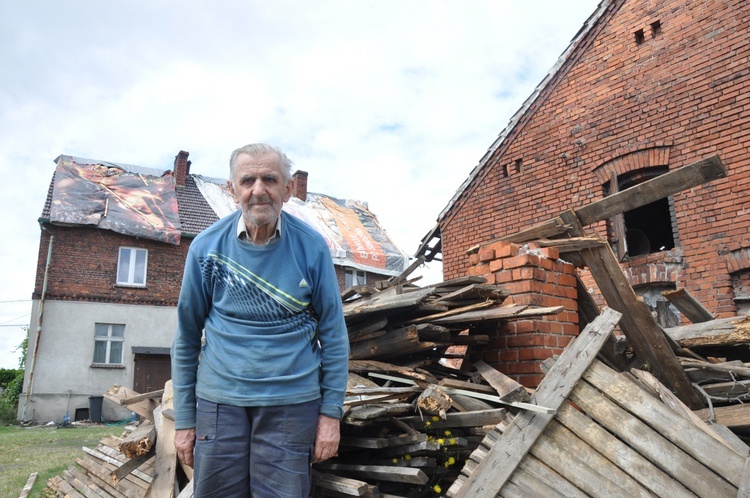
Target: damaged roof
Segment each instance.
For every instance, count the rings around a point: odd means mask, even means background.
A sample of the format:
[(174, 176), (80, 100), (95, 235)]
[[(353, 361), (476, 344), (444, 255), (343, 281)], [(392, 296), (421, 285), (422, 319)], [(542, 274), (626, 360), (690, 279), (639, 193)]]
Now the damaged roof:
[[(184, 186), (177, 184), (173, 171), (144, 168), (139, 166), (60, 155), (55, 161), (56, 167), (40, 221), (63, 225), (93, 226), (136, 237), (158, 240), (170, 244), (179, 244), (183, 236), (192, 238), (216, 221), (238, 210), (226, 187), (226, 180), (186, 173)], [(363, 202), (338, 199), (321, 194), (308, 193), (305, 202), (293, 196), (282, 208), (312, 226), (326, 239), (335, 264), (387, 275), (398, 275), (408, 266), (409, 257), (395, 245)]]

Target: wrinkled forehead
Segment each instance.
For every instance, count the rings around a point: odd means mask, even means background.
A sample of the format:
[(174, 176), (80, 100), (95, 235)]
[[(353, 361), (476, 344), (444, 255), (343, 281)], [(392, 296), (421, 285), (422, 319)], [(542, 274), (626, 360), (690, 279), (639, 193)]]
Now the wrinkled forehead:
[(245, 174), (251, 172), (259, 173), (264, 172), (264, 173), (275, 172), (279, 174), (283, 174), (280, 158), (277, 154), (273, 153), (254, 155), (246, 153), (242, 153), (237, 156), (234, 166), (234, 174)]

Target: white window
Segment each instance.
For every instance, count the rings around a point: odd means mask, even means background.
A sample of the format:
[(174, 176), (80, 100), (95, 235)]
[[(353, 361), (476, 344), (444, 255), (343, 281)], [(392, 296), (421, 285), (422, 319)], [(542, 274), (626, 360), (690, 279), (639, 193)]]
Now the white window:
[(360, 270), (350, 269), (345, 269), (345, 288), (347, 288), (358, 285), (364, 285), (366, 282), (366, 272)]
[(117, 324), (95, 323), (95, 343), (93, 363), (98, 364), (122, 364), (123, 358), (124, 324)]
[(117, 274), (117, 284), (121, 285), (140, 286), (145, 287), (146, 281), (148, 252), (146, 249), (127, 247), (120, 247)]

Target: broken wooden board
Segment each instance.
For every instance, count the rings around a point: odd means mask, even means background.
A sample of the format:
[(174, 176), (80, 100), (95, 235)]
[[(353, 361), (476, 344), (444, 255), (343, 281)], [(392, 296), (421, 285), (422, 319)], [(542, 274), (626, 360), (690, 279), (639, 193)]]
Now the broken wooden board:
[(681, 346), (688, 348), (724, 346), (732, 346), (742, 344), (750, 344), (750, 316), (745, 315), (727, 318), (717, 319), (700, 323), (696, 323), (665, 329), (665, 332)]
[(498, 306), (478, 311), (469, 311), (456, 315), (430, 320), (432, 323), (444, 325), (451, 324), (467, 324), (488, 321), (495, 321), (511, 319), (517, 319), (558, 314), (564, 310), (564, 306), (531, 308), (524, 305), (509, 305), (507, 306)]
[(176, 478), (177, 458), (176, 449), (174, 445), (175, 433), (174, 421), (165, 416), (161, 416), (162, 411), (173, 407), (173, 392), (171, 380), (166, 382), (161, 404), (157, 410), (154, 417), (157, 434), (156, 452), (159, 457), (156, 463), (155, 472), (155, 477), (150, 490), (150, 496), (154, 498), (171, 498), (176, 496)]
[(623, 314), (619, 324), (638, 360), (655, 374), (659, 380), (673, 390), (680, 399), (692, 409), (704, 408), (705, 403), (691, 384), (686, 374), (680, 365), (664, 332), (655, 320), (648, 308), (639, 298), (628, 282), (611, 248), (607, 243), (594, 248), (584, 249), (580, 253), (607, 304)]
[[(529, 450), (530, 446), (545, 429), (547, 425), (553, 418), (554, 414), (525, 411), (520, 413), (514, 418), (510, 428), (503, 435), (503, 443), (494, 445), (478, 466), (465, 480), (457, 480), (449, 490), (449, 496), (463, 497), (486, 496), (493, 496), (497, 494)], [(609, 334), (613, 331), (622, 315), (617, 311), (607, 308), (590, 324), (586, 328), (575, 341), (568, 345), (532, 397), (531, 402), (554, 409), (563, 403), (582, 374), (592, 361)]]
[[(128, 404), (128, 409), (142, 417), (153, 422), (153, 410), (159, 405), (153, 398), (148, 398), (137, 402)], [(122, 386), (113, 386), (108, 392), (104, 394), (104, 398), (118, 405), (121, 405), (121, 401), (131, 399), (141, 395), (141, 394)]]
[(156, 439), (156, 430), (152, 421), (148, 421), (142, 424), (123, 439), (119, 446), (119, 450), (128, 458), (137, 458), (146, 455), (151, 449)]
[(362, 315), (378, 313), (392, 313), (417, 306), (421, 302), (434, 293), (434, 288), (427, 288), (409, 292), (397, 293), (398, 288), (392, 288), (371, 296), (349, 303), (344, 303), (344, 314), (345, 318), (352, 318)]
[(706, 308), (685, 288), (667, 291), (663, 291), (661, 294), (684, 315), (689, 320), (693, 323), (707, 322), (717, 317)]

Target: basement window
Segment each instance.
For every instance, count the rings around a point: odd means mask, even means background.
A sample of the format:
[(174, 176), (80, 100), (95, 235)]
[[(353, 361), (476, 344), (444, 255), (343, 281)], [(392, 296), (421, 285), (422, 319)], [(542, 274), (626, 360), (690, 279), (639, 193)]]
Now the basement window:
[[(664, 198), (631, 210), (610, 220), (610, 233), (611, 241), (620, 260), (628, 257), (650, 254), (672, 249), (676, 246), (676, 239), (670, 198)], [(614, 177), (605, 188), (605, 195), (610, 195), (637, 185), (668, 171), (667, 167), (657, 167), (638, 170)]]
[(129, 247), (119, 247), (119, 253), (117, 275), (117, 285), (133, 286), (138, 287), (146, 287), (146, 281), (148, 252), (146, 249)]
[(123, 352), (124, 334), (125, 324), (120, 324), (95, 323), (95, 339), (93, 363), (97, 366), (121, 365), (123, 362)]

